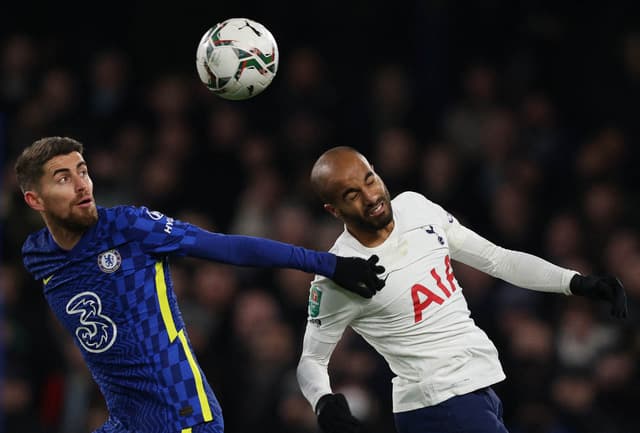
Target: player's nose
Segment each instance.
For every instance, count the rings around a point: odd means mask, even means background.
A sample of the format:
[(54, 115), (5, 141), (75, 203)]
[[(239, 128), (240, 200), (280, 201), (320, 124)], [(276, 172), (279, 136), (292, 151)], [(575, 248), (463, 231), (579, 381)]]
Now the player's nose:
[(75, 178), (75, 185), (76, 191), (80, 192), (84, 191), (88, 189), (88, 183), (89, 181), (87, 177), (77, 176)]
[(379, 200), (379, 194), (374, 190), (370, 188), (367, 188), (363, 190), (363, 197), (367, 205), (375, 205)]

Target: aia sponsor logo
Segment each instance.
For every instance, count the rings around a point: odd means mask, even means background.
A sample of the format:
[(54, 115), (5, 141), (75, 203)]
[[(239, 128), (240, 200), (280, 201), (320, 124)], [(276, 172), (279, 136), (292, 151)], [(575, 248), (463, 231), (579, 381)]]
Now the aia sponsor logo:
[(450, 298), (457, 289), (455, 278), (452, 271), (450, 258), (447, 254), (444, 259), (445, 271), (445, 282), (435, 268), (431, 269), (430, 273), (438, 290), (436, 290), (417, 283), (411, 287), (411, 294), (414, 312), (414, 322), (417, 323), (423, 320), (423, 312), (433, 303), (440, 305), (444, 303), (446, 299)]

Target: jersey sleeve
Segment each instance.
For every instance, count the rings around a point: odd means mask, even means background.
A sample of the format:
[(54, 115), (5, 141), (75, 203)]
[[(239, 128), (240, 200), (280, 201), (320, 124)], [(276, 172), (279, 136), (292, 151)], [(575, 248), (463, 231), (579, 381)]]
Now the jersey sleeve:
[(360, 306), (352, 294), (343, 290), (336, 286), (329, 280), (321, 278), (316, 278), (311, 287), (310, 292), (308, 314), (308, 321), (304, 336), (302, 352), (296, 372), (299, 385), (303, 394), (314, 410), (319, 399), (324, 395), (332, 392), (327, 368), (334, 349), (341, 338), (346, 328), (358, 315), (360, 311)]
[(421, 213), (432, 216), (444, 229), (450, 249), (451, 258), (475, 268), (492, 276), (501, 279), (519, 287), (537, 291), (560, 293), (570, 295), (570, 280), (578, 272), (557, 266), (539, 257), (522, 252), (505, 249), (494, 244), (461, 224), (455, 217), (440, 206), (417, 193), (408, 193)]
[(451, 235), (449, 239), (450, 250), (452, 258), (497, 278), (501, 279), (519, 287), (537, 291), (560, 293), (570, 296), (570, 281), (577, 272), (557, 266), (539, 257), (527, 253), (505, 249), (496, 245), (464, 226), (459, 224), (451, 229)]
[(240, 266), (292, 268), (329, 277), (333, 276), (337, 258), (333, 253), (315, 251), (281, 242), (256, 237), (215, 233), (207, 231), (196, 226), (142, 207), (140, 208), (129, 208), (127, 215), (127, 223), (126, 236), (130, 239), (140, 242), (144, 251), (150, 254), (165, 255), (190, 256)]

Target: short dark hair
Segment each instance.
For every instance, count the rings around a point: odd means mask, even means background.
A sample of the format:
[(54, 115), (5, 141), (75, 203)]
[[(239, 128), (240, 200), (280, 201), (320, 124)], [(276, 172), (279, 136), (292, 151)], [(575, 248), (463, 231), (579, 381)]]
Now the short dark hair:
[(15, 167), (18, 183), (23, 193), (28, 190), (32, 189), (38, 184), (44, 173), (43, 167), (46, 162), (59, 155), (65, 155), (75, 151), (83, 154), (83, 144), (76, 140), (68, 137), (55, 136), (42, 138), (34, 142), (24, 150), (18, 158)]

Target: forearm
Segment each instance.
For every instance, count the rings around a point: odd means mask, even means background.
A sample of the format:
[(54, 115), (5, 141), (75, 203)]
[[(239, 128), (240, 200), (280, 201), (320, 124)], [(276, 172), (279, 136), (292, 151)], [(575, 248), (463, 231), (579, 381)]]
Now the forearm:
[(452, 247), (452, 258), (486, 273), (494, 277), (499, 278), (514, 285), (528, 289), (545, 292), (562, 293), (568, 295), (572, 294), (569, 287), (571, 278), (578, 272), (560, 267), (533, 255), (521, 252), (509, 250), (499, 247), (463, 226), (458, 227)]
[(297, 368), (297, 378), (301, 391), (312, 407), (315, 410), (318, 401), (322, 396), (332, 393), (329, 377), (327, 369), (327, 365), (323, 365), (309, 357), (302, 356)]
[(336, 264), (336, 256), (330, 253), (310, 250), (289, 244), (268, 239), (241, 235), (229, 235), (214, 233), (199, 229), (192, 243), (182, 246), (186, 255), (240, 266), (288, 268), (292, 268), (311, 273), (315, 273), (331, 278), (335, 270)]
[(304, 336), (302, 354), (297, 369), (297, 378), (301, 391), (312, 407), (315, 410), (318, 400), (324, 395), (332, 393), (329, 376), (327, 368), (331, 354), (336, 344), (332, 344), (320, 342), (308, 334)]

